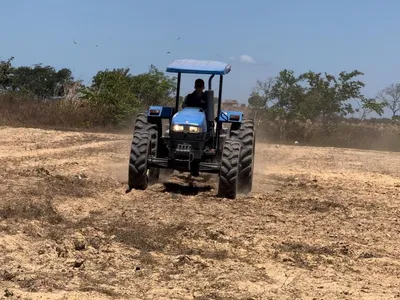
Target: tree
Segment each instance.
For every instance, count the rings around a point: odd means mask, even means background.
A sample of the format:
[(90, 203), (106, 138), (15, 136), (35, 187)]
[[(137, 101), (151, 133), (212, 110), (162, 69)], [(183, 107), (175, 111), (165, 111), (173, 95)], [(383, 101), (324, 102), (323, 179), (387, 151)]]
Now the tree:
[(24, 66), (12, 69), (13, 74), (10, 87), (13, 91), (17, 91), (31, 96), (35, 96), (40, 99), (64, 96), (67, 85), (72, 84), (74, 81), (71, 70), (66, 68), (56, 71), (54, 67), (48, 66), (42, 66), (41, 64), (37, 64), (32, 67)]
[(12, 72), (13, 70), (12, 65), (11, 63), (14, 58), (13, 56), (6, 61), (0, 61), (0, 90), (5, 90), (9, 88), (11, 84), (12, 78)]
[(100, 71), (93, 77), (91, 87), (83, 89), (84, 98), (90, 100), (91, 104), (105, 106), (110, 112), (110, 116), (113, 116), (112, 123), (121, 125), (129, 121), (131, 116), (139, 111), (144, 109), (151, 105), (174, 105), (175, 99), (172, 95), (176, 88), (175, 83), (175, 78), (170, 78), (153, 66), (150, 66), (149, 71), (135, 76), (130, 74), (130, 69), (126, 68)]
[(273, 104), (270, 109), (275, 118), (283, 119), (288, 121), (292, 121), (296, 119), (305, 119), (308, 117), (301, 114), (302, 104), (304, 104), (305, 94), (304, 87), (301, 86), (299, 78), (296, 78), (293, 71), (285, 69), (279, 73), (274, 84), (271, 89), (270, 97), (275, 100)]
[(306, 108), (311, 109), (313, 113), (313, 117), (320, 117), (325, 130), (328, 134), (332, 130), (332, 126), (335, 125), (334, 118), (337, 116), (345, 116), (350, 113), (354, 113), (353, 107), (348, 101), (352, 99), (360, 99), (364, 97), (360, 91), (364, 87), (364, 83), (359, 80), (355, 80), (354, 78), (364, 74), (357, 70), (348, 73), (344, 71), (340, 73), (338, 78), (332, 75), (325, 73), (325, 77), (321, 77), (321, 73), (308, 72), (300, 75), (300, 80), (305, 80), (308, 86), (306, 89), (306, 93), (311, 105)]
[(269, 103), (273, 100), (272, 93), (272, 89), (276, 81), (276, 77), (268, 77), (265, 81), (257, 80), (256, 85), (252, 90), (252, 92), (249, 99), (248, 100), (249, 107), (259, 109), (263, 109), (268, 107)]
[[(328, 74), (316, 73), (311, 71), (304, 73), (297, 77), (295, 76), (293, 71), (285, 69), (275, 78), (269, 78), (264, 82), (258, 81), (248, 101), (251, 107), (259, 109), (264, 108), (269, 110), (273, 116), (290, 121), (296, 120), (301, 121), (321, 119), (322, 123), (325, 125), (329, 124), (335, 116), (344, 116), (353, 112), (353, 108), (348, 101), (352, 99), (364, 99), (360, 89), (364, 87), (364, 83), (353, 78), (364, 74), (356, 70), (349, 73), (345, 72), (341, 72), (338, 77)], [(369, 99), (368, 104), (370, 108), (375, 107), (371, 105), (373, 100)]]
[(359, 108), (355, 108), (355, 112), (360, 112), (361, 110), (361, 114), (359, 118), (361, 121), (365, 119), (372, 113), (374, 112), (381, 116), (383, 115), (385, 106), (386, 106), (386, 103), (377, 101), (377, 100), (372, 98), (368, 98), (363, 96), (358, 102)]
[(383, 114), (383, 106), (374, 99), (368, 99), (360, 92), (365, 83), (355, 78), (364, 74), (357, 70), (350, 72), (341, 72), (338, 77), (325, 73), (324, 74), (311, 71), (296, 76), (292, 70), (284, 69), (276, 78), (269, 78), (264, 82), (258, 81), (248, 101), (250, 105), (258, 116), (264, 119), (275, 120), (275, 124), (269, 124), (279, 126), (280, 136), (285, 135), (290, 135), (297, 138), (300, 136), (309, 136), (310, 123), (321, 122), (325, 132), (328, 136), (335, 128), (339, 119), (355, 111), (349, 101), (360, 99), (361, 106), (364, 110), (364, 113), (368, 114), (374, 111), (379, 114)]
[(256, 122), (257, 126), (264, 120), (268, 118), (269, 111), (269, 107), (273, 104), (274, 99), (272, 95), (272, 91), (273, 87), (276, 82), (276, 77), (268, 77), (265, 81), (257, 80), (255, 87), (253, 87), (251, 94), (248, 100), (248, 106), (252, 115)]
[(396, 84), (392, 84), (387, 87), (379, 92), (377, 96), (378, 99), (382, 101), (385, 105), (387, 107), (391, 110), (392, 114), (392, 117), (395, 118), (397, 114), (398, 111), (400, 111), (400, 84), (398, 83)]
[(117, 69), (100, 71), (93, 77), (91, 86), (82, 90), (83, 98), (89, 100), (92, 105), (105, 108), (106, 112), (109, 114), (110, 122), (116, 125), (124, 124), (137, 110), (138, 105), (138, 101), (135, 94), (132, 91), (132, 75), (129, 75), (130, 68)]
[(146, 107), (153, 105), (172, 105), (176, 101), (172, 94), (175, 92), (176, 88), (175, 78), (171, 78), (167, 76), (162, 72), (158, 70), (155, 66), (151, 65), (147, 73), (140, 74), (132, 77), (132, 81), (131, 90), (135, 95), (139, 101), (141, 106)]

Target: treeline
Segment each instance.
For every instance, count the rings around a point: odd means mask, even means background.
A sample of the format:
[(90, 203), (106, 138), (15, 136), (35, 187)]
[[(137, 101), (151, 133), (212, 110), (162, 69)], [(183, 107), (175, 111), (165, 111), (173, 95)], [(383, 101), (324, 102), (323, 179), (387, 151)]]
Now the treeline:
[[(365, 85), (360, 78), (364, 74), (357, 70), (349, 72), (344, 71), (337, 75), (317, 73), (310, 71), (296, 76), (292, 70), (283, 70), (276, 76), (257, 82), (249, 98), (247, 107), (240, 106), (237, 108), (255, 119), (258, 125), (258, 139), (284, 143), (297, 141), (301, 144), (335, 146), (346, 146), (373, 149), (400, 150), (398, 115), (400, 111), (400, 84), (393, 84), (381, 91), (373, 98), (365, 97), (361, 91)], [(88, 86), (74, 77), (70, 69), (65, 68), (58, 70), (51, 66), (36, 65), (16, 67), (12, 65), (13, 57), (5, 61), (0, 61), (0, 125), (33, 126), (60, 128), (119, 128), (131, 125), (136, 113), (145, 109), (150, 105), (173, 105), (176, 85), (176, 78), (169, 76), (151, 65), (147, 73), (131, 75), (129, 68), (98, 71)], [(372, 113), (382, 116), (385, 108), (392, 112), (391, 120), (380, 118), (372, 121), (367, 119)]]
[[(264, 132), (263, 136), (275, 141), (286, 142), (298, 141), (303, 144), (316, 145), (356, 147), (360, 148), (390, 150), (400, 150), (400, 141), (399, 136), (400, 130), (397, 113), (400, 109), (400, 84), (393, 84), (378, 92), (376, 97), (369, 98), (362, 94), (361, 90), (365, 85), (359, 78), (364, 74), (356, 69), (350, 72), (343, 71), (337, 76), (326, 73), (317, 73), (310, 71), (296, 76), (292, 70), (283, 70), (277, 76), (268, 78), (264, 81), (258, 81), (255, 86), (248, 101), (250, 112)], [(389, 109), (392, 113), (391, 119), (383, 118), (368, 119), (372, 113), (382, 117), (385, 109)]]
[(1, 108), (0, 115), (3, 124), (17, 124), (79, 127), (107, 127), (124, 126), (130, 123), (137, 112), (144, 109), (150, 105), (172, 105), (174, 101), (174, 95), (176, 87), (175, 78), (167, 76), (152, 65), (146, 73), (135, 75), (130, 74), (130, 68), (123, 68), (99, 71), (92, 79), (91, 84), (87, 86), (80, 80), (75, 79), (70, 69), (65, 68), (58, 70), (51, 66), (36, 65), (16, 67), (12, 65), (13, 57), (5, 61), (0, 61), (0, 78)]

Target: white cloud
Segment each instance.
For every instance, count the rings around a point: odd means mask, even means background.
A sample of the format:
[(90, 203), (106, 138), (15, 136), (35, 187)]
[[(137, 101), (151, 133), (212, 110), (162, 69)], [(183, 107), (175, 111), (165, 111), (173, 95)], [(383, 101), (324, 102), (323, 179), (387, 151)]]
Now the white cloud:
[(229, 59), (230, 61), (234, 62), (234, 61), (245, 64), (260, 65), (260, 66), (263, 65), (270, 64), (265, 62), (260, 61), (256, 61), (253, 57), (247, 54), (241, 54), (243, 55), (235, 56), (230, 56)]
[(256, 62), (253, 57), (250, 57), (252, 56), (246, 54), (242, 54), (242, 56), (241, 54), (239, 60), (244, 63), (255, 64)]

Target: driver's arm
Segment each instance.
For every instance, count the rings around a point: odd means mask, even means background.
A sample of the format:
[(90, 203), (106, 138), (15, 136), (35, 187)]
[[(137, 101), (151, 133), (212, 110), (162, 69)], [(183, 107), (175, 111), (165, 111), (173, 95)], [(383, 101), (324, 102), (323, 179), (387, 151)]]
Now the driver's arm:
[(187, 97), (189, 96), (186, 96), (183, 101), (182, 104), (182, 106), (180, 107), (185, 108), (187, 105)]
[(204, 108), (202, 109), (207, 109), (207, 98), (203, 96), (199, 104), (200, 104), (200, 107)]

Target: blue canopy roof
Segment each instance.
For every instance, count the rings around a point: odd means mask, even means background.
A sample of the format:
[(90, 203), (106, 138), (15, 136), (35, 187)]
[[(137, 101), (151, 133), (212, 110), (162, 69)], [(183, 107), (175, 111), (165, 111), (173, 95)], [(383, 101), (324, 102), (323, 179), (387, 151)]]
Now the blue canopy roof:
[(182, 59), (178, 60), (173, 60), (168, 66), (166, 70), (167, 72), (178, 73), (206, 74), (223, 75), (228, 74), (231, 70), (231, 65), (223, 62), (213, 61), (200, 60), (188, 59)]

